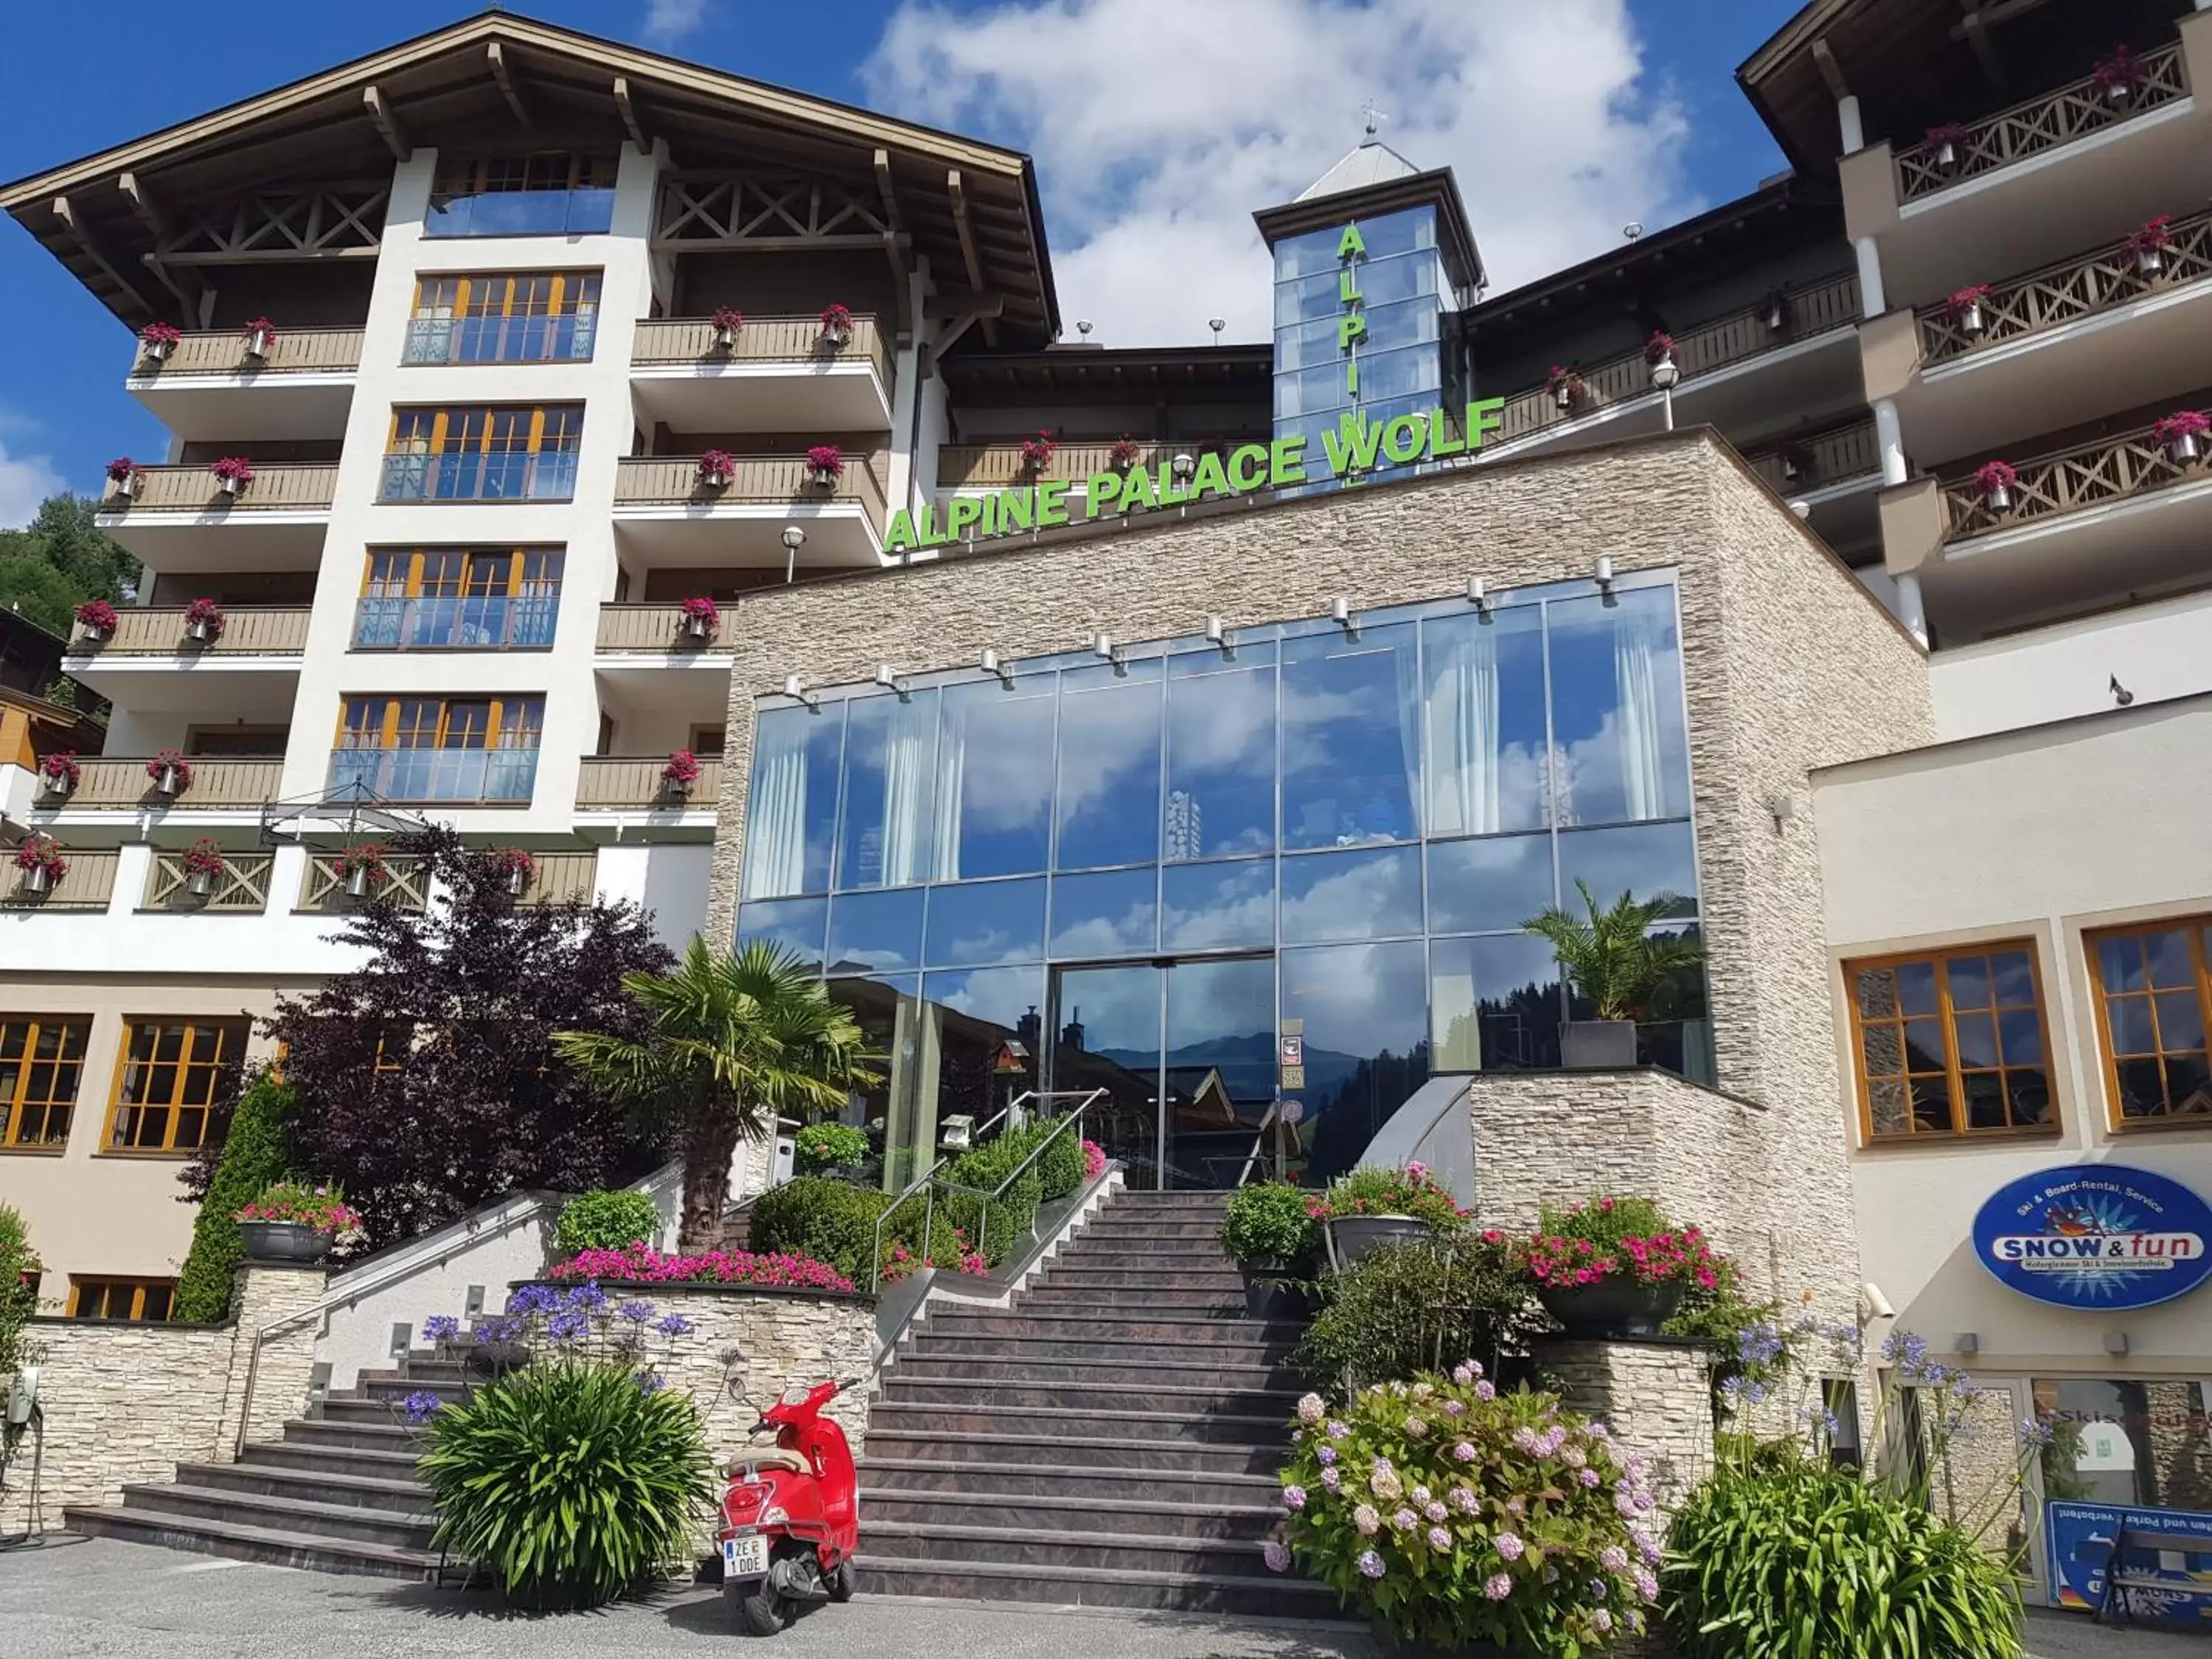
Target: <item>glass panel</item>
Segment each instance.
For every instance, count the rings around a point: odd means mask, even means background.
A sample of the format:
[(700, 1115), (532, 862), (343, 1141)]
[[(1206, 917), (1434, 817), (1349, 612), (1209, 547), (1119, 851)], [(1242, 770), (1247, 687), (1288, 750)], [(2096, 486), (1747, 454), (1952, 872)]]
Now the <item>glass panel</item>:
[(1275, 964), (1268, 958), (1176, 963), (1165, 973), (1167, 997), (1165, 1060), (1166, 1137), (1161, 1161), (1164, 1179), (1175, 1188), (1233, 1188), (1251, 1154), (1257, 1127), (1275, 1097)]
[(1990, 959), (1994, 975), (1996, 996), (2000, 1004), (2008, 1006), (2030, 1006), (2036, 1001), (2035, 986), (2028, 953), (2022, 951), (2001, 952)]
[(2008, 1070), (2005, 1075), (2014, 1123), (2023, 1126), (2042, 1125), (2051, 1121), (2050, 1091), (2045, 1073), (2038, 1067)]
[(2108, 994), (2144, 989), (2144, 962), (2142, 940), (2134, 935), (2101, 939), (2097, 945), (2102, 986)]
[(1272, 860), (1168, 866), (1162, 872), (1162, 949), (1186, 951), (1270, 947), (1275, 940), (1276, 864)]
[(1901, 1030), (1895, 1023), (1884, 1023), (1865, 1024), (1862, 1032), (1862, 1045), (1865, 1071), (1875, 1076), (1893, 1076), (1904, 1071)]
[[(1157, 860), (1160, 855), (1161, 688), (1157, 665), (1131, 664), (1131, 683), (1069, 693), (1061, 698), (1056, 868), (1076, 869)], [(1151, 678), (1136, 679), (1149, 669)]]
[(2192, 987), (2196, 981), (2195, 967), (2186, 931), (2174, 930), (2144, 936), (2142, 940), (2148, 961), (2150, 982), (2156, 988)]
[(740, 906), (738, 921), (738, 942), (740, 946), (757, 939), (768, 939), (799, 952), (807, 963), (817, 964), (823, 963), (828, 908), (827, 901), (819, 898), (770, 902), (749, 902)]
[[(1996, 1030), (1990, 1015), (1985, 1012), (1960, 1012), (1954, 1018), (1954, 1029), (1960, 1066), (1966, 1067), (1993, 1067), (1998, 1064)], [(2027, 1016), (2032, 1031), (2034, 1017)], [(2031, 1054), (2022, 1058), (2030, 1060), (2036, 1057)]]
[(2212, 1111), (2212, 1079), (2208, 1079), (2207, 1056), (2203, 1052), (2169, 1053), (2165, 1057), (2165, 1078), (2169, 1113), (2198, 1115)]
[(2130, 1118), (2160, 1115), (2164, 1109), (2165, 1101), (2163, 1074), (2160, 1061), (2154, 1058), (2119, 1060), (2117, 1068), (2123, 1115)]
[(1899, 1010), (1895, 971), (1889, 968), (1858, 969), (1854, 980), (1856, 999), (1862, 1015), (1870, 1018), (1894, 1015)]
[(2168, 1052), (2199, 1048), (2205, 1047), (2204, 1029), (2201, 1009), (2195, 991), (2162, 993), (2154, 996), (2159, 1046)]
[(1905, 1085), (1900, 1079), (1890, 1079), (1872, 1080), (1869, 1085), (1869, 1103), (1873, 1131), (1876, 1135), (1904, 1133), (1907, 1127), (1905, 1108)]
[(2044, 1058), (2040, 1024), (2036, 1011), (2030, 1009), (2003, 1011), (1998, 1017), (2002, 1036), (2003, 1061), (2007, 1066), (2040, 1065)]
[(1041, 878), (1018, 881), (966, 884), (931, 889), (929, 896), (924, 960), (930, 966), (981, 965), (1041, 960), (1043, 955), (1046, 884)]
[(1045, 977), (1041, 965), (949, 973), (933, 972), (924, 975), (922, 1057), (914, 1127), (898, 1143), (935, 1153), (940, 1126), (947, 1115), (967, 1114), (980, 1126), (1022, 1093), (1037, 1088)]
[(1967, 1127), (1975, 1129), (2002, 1128), (2009, 1125), (2003, 1077), (1993, 1072), (1967, 1073), (1962, 1079), (1967, 1109)]
[(854, 1094), (841, 1120), (867, 1130), (876, 1155), (882, 1157), (887, 1146), (895, 1150), (878, 1177), (891, 1188), (903, 1188), (921, 1170), (911, 1166), (912, 1121), (921, 1051), (918, 994), (920, 976), (911, 974), (871, 979), (830, 979), (826, 988), (831, 1000), (849, 1011), (861, 1029), (867, 1048), (884, 1056), (872, 1066), (880, 1081)]
[(923, 690), (904, 700), (892, 695), (855, 699), (848, 702), (844, 761), (844, 805), (840, 830), (837, 886), (847, 888), (910, 884), (922, 880), (927, 871), (937, 694)]
[(1054, 878), (1049, 957), (1057, 961), (1152, 953), (1158, 947), (1157, 870), (1150, 866), (1137, 869)]
[(1942, 1025), (1938, 1020), (1908, 1020), (1905, 1026), (1906, 1048), (1910, 1067), (1913, 1071), (1942, 1071), (1947, 1066)]
[(1301, 1184), (1317, 1188), (1351, 1168), (1383, 1121), (1425, 1081), (1429, 1070), (1425, 948), (1415, 942), (1282, 951), (1279, 956), (1282, 1018), (1304, 1019), (1307, 1082), (1300, 1129), (1306, 1164)]
[(1085, 1133), (1127, 1167), (1128, 1184), (1137, 1188), (1161, 1186), (1158, 1149), (1159, 1072), (1162, 1058), (1161, 970), (1147, 965), (1061, 970), (1055, 976), (1053, 1088), (1059, 1091), (1105, 1090), (1107, 1097), (1090, 1109)]
[(1431, 931), (1518, 931), (1525, 921), (1551, 906), (1554, 900), (1550, 836), (1538, 835), (1432, 844), (1429, 850), (1429, 914)]
[(2106, 1004), (2115, 1054), (2139, 1054), (2156, 1053), (2157, 1044), (2149, 999), (2142, 995), (2112, 998)]
[(997, 684), (946, 688), (943, 694), (943, 724), (939, 744), (935, 880), (946, 881), (1042, 872), (1046, 866), (1053, 768), (1054, 696), (1049, 676), (1040, 692), (1013, 696)]
[(1541, 608), (1528, 605), (1493, 611), (1487, 622), (1476, 614), (1426, 621), (1423, 625), (1425, 679), (1420, 714), (1427, 770), (1427, 835), (1438, 837), (1538, 828), (1544, 823), (1542, 780), (1546, 748)]
[(1916, 1129), (1922, 1133), (1948, 1131), (1952, 1127), (1948, 1079), (1942, 1076), (1916, 1077), (1911, 1079), (1911, 1091)]
[(1275, 844), (1276, 673), (1273, 667), (1199, 672), (1182, 665), (1204, 659), (1180, 659), (1167, 689), (1169, 744), (1164, 856), (1170, 862), (1269, 852)]
[(1282, 872), (1281, 939), (1286, 943), (1315, 943), (1416, 934), (1422, 931), (1419, 849), (1409, 848), (1373, 849), (1283, 860)]
[(1554, 822), (1565, 825), (1688, 816), (1688, 765), (1673, 588), (1657, 587), (1559, 603), (1548, 606), (1554, 747), (1551, 782)]
[(1410, 840), (1418, 833), (1414, 806), (1418, 770), (1417, 668), (1414, 629), (1409, 625), (1365, 628), (1357, 637), (1334, 632), (1286, 641), (1284, 647), (1282, 763), (1283, 843), (1286, 848), (1351, 847)]
[(888, 972), (920, 967), (924, 893), (920, 888), (840, 895), (830, 904), (827, 972), (834, 975)]
[(1430, 991), (1436, 1071), (1441, 1072), (1556, 1067), (1559, 1063), (1560, 995), (1558, 968), (1547, 942), (1522, 934), (1433, 940), (1430, 946)]
[(799, 708), (762, 709), (758, 714), (744, 856), (743, 897), (750, 900), (828, 890), (836, 814), (839, 763), (843, 738), (844, 705), (826, 703), (818, 711)]
[(1938, 996), (1935, 968), (1931, 963), (1916, 962), (1900, 964), (1895, 970), (1902, 1012), (1912, 1014), (1934, 1013), (1938, 1006)]
[(1959, 1010), (1983, 1010), (1990, 1007), (1991, 981), (1988, 958), (1978, 957), (1957, 957), (1950, 959), (1948, 965), (1949, 986), (1954, 1008)]
[(1681, 901), (1662, 914), (1672, 917), (1696, 915), (1697, 875), (1692, 828), (1687, 823), (1564, 833), (1559, 836), (1562, 900), (1571, 910), (1579, 908), (1577, 881), (1585, 882), (1601, 908), (1610, 908), (1624, 892), (1643, 901), (1673, 893)]
[[(2203, 1464), (2208, 1410), (2204, 1383), (2182, 1379), (2038, 1379), (2031, 1383), (2035, 1413), (2056, 1431), (2040, 1455), (2046, 1498), (2122, 1506), (2201, 1510), (2209, 1503)], [(2162, 1559), (2165, 1566), (2198, 1565), (2174, 1556)], [(2161, 1558), (2145, 1553), (2144, 1565), (2160, 1565)]]

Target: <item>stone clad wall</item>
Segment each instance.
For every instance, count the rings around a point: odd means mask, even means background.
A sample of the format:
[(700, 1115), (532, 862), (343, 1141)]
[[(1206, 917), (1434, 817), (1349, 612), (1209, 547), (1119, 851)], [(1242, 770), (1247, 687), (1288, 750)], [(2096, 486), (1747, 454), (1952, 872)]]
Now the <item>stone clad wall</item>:
[(1644, 1456), (1650, 1465), (1650, 1483), (1657, 1504), (1653, 1522), (1638, 1523), (1655, 1534), (1663, 1530), (1666, 1518), (1714, 1468), (1714, 1453), (1708, 1357), (1697, 1346), (1665, 1343), (1557, 1340), (1540, 1344), (1534, 1356), (1540, 1369), (1557, 1382), (1564, 1406), (1605, 1423), (1616, 1441), (1632, 1455)]

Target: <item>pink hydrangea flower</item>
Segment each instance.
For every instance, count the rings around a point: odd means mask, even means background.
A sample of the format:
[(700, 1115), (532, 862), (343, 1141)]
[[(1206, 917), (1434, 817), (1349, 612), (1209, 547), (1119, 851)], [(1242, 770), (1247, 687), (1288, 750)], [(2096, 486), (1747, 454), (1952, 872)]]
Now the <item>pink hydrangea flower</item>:
[(1307, 1495), (1303, 1486), (1292, 1485), (1285, 1487), (1282, 1494), (1282, 1499), (1285, 1508), (1293, 1511), (1301, 1510), (1306, 1505)]
[(1473, 1491), (1465, 1486), (1453, 1487), (1449, 1495), (1450, 1504), (1464, 1513), (1473, 1514), (1478, 1508), (1478, 1501)]
[(1601, 1484), (1601, 1476), (1595, 1469), (1586, 1467), (1577, 1472), (1577, 1479), (1584, 1488), (1595, 1488)]
[(1459, 1385), (1464, 1386), (1474, 1382), (1475, 1373), (1468, 1363), (1463, 1362), (1453, 1368), (1451, 1374), (1453, 1381)]
[(1428, 1431), (1428, 1425), (1424, 1419), (1418, 1418), (1408, 1418), (1405, 1425), (1407, 1433), (1411, 1437), (1417, 1439), (1425, 1437)]
[(1633, 1581), (1638, 1595), (1643, 1601), (1648, 1603), (1656, 1601), (1659, 1590), (1658, 1579), (1646, 1568), (1638, 1568), (1633, 1576)]
[(1334, 1465), (1338, 1460), (1339, 1455), (1334, 1447), (1324, 1445), (1318, 1448), (1316, 1455), (1319, 1462), (1325, 1467)]
[(1263, 1561), (1268, 1571), (1279, 1573), (1288, 1571), (1291, 1562), (1290, 1552), (1284, 1544), (1273, 1539), (1264, 1541), (1262, 1547)]
[(1340, 1420), (1330, 1420), (1325, 1425), (1325, 1431), (1330, 1439), (1341, 1441), (1349, 1436), (1349, 1426)]
[(1497, 1395), (1494, 1386), (1486, 1380), (1477, 1382), (1474, 1390), (1478, 1399), (1486, 1401), (1493, 1401)]
[(1320, 1422), (1325, 1415), (1325, 1403), (1316, 1393), (1307, 1393), (1297, 1401), (1297, 1413), (1299, 1421), (1309, 1425)]
[(1456, 1419), (1463, 1415), (1467, 1408), (1463, 1401), (1454, 1399), (1444, 1402), (1443, 1409), (1447, 1416)]
[(1425, 1504), (1424, 1511), (1428, 1519), (1433, 1522), (1442, 1522), (1448, 1519), (1449, 1512), (1443, 1502), (1431, 1500)]
[(1498, 1553), (1503, 1559), (1511, 1562), (1520, 1559), (1525, 1553), (1525, 1542), (1516, 1534), (1509, 1531), (1498, 1534), (1493, 1541)]
[(1453, 1449), (1453, 1455), (1458, 1462), (1468, 1462), (1474, 1461), (1478, 1455), (1477, 1451), (1471, 1443), (1462, 1441), (1456, 1443)]
[(1607, 1571), (1617, 1574), (1627, 1571), (1630, 1559), (1626, 1551), (1615, 1544), (1602, 1550), (1600, 1556), (1600, 1564)]
[(1362, 1535), (1372, 1537), (1379, 1529), (1382, 1522), (1379, 1514), (1373, 1507), (1364, 1503), (1356, 1506), (1353, 1515), (1355, 1527)]
[(1431, 1549), (1440, 1552), (1449, 1549), (1451, 1542), (1450, 1535), (1445, 1528), (1440, 1526), (1431, 1527), (1426, 1535), (1428, 1544)]
[(1592, 1627), (1601, 1635), (1610, 1633), (1614, 1621), (1610, 1612), (1601, 1607), (1593, 1612), (1591, 1617)]
[(1358, 1559), (1357, 1565), (1363, 1576), (1371, 1580), (1381, 1578), (1385, 1573), (1385, 1565), (1382, 1558), (1375, 1551), (1370, 1550), (1363, 1553)]
[(1335, 1467), (1323, 1468), (1321, 1476), (1322, 1484), (1327, 1491), (1334, 1494), (1340, 1490), (1340, 1471)]
[(1491, 1576), (1485, 1583), (1485, 1595), (1492, 1601), (1504, 1601), (1512, 1594), (1513, 1581), (1510, 1574), (1502, 1571)]

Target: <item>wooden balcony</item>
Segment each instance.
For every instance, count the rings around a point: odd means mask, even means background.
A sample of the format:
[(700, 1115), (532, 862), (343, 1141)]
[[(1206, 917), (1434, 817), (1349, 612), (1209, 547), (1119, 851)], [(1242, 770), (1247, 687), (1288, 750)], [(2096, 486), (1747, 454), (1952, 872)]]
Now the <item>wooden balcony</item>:
[(2106, 437), (2014, 464), (2017, 475), (2005, 508), (1992, 507), (1986, 493), (1972, 476), (1943, 477), (1939, 481), (1943, 542), (1956, 542), (2187, 485), (2212, 483), (2212, 468), (2203, 457), (2187, 463), (2178, 462), (2146, 427), (2117, 436)]
[(620, 460), (614, 498), (617, 507), (659, 506), (709, 509), (763, 507), (857, 505), (864, 508), (871, 523), (880, 529), (885, 520), (885, 495), (868, 455), (849, 455), (833, 484), (823, 486), (811, 482), (804, 454), (737, 457), (731, 483), (719, 489), (708, 486), (700, 477), (697, 457), (629, 457)]
[(327, 513), (334, 497), (337, 464), (334, 462), (257, 464), (253, 480), (234, 495), (225, 495), (206, 465), (149, 466), (143, 470), (136, 498), (120, 496), (111, 483), (100, 505), (102, 514), (121, 514), (124, 520), (143, 514), (169, 512), (242, 515), (259, 512)]
[(532, 853), (534, 872), (520, 902), (530, 905), (556, 905), (574, 901), (589, 904), (596, 896), (596, 850)]
[(841, 347), (830, 344), (816, 316), (747, 316), (731, 346), (720, 346), (712, 319), (647, 318), (637, 322), (632, 352), (633, 367), (684, 366), (709, 370), (718, 368), (787, 365), (798, 369), (817, 370), (848, 363), (872, 366), (887, 398), (893, 386), (893, 355), (876, 318), (870, 313), (854, 316), (851, 339)]
[(721, 788), (722, 762), (720, 757), (699, 757), (700, 775), (683, 797), (672, 793), (661, 776), (668, 760), (665, 756), (646, 757), (586, 757), (581, 761), (577, 801), (580, 811), (714, 811)]
[(210, 641), (200, 642), (188, 637), (184, 607), (118, 608), (117, 628), (109, 638), (96, 641), (79, 629), (70, 643), (69, 654), (104, 660), (118, 657), (222, 658), (301, 655), (307, 641), (311, 611), (308, 607), (235, 608), (226, 611), (223, 629)]
[(229, 330), (186, 332), (163, 362), (154, 359), (141, 343), (130, 370), (132, 380), (161, 380), (197, 374), (348, 374), (359, 368), (365, 331), (361, 326), (281, 331), (275, 336), (264, 357), (249, 356), (241, 331)]
[[(1059, 443), (1049, 460), (1034, 466), (1023, 459), (1020, 441), (943, 447), (939, 451), (938, 483), (941, 489), (996, 490), (1048, 481), (1080, 482), (1095, 474), (1116, 471), (1113, 453), (1115, 441)], [(1243, 442), (1267, 442), (1267, 435), (1245, 439), (1217, 438), (1138, 441), (1137, 462), (1156, 473), (1178, 454), (1225, 453)]]
[[(362, 901), (349, 892), (347, 880), (333, 866), (341, 852), (311, 854), (304, 873), (298, 909), (333, 912), (356, 908)], [(403, 910), (419, 912), (425, 908), (430, 878), (428, 869), (419, 859), (394, 855), (386, 858), (385, 866), (390, 878), (380, 891), (389, 894)]]
[(33, 893), (25, 887), (26, 872), (16, 868), (11, 858), (4, 868), (4, 885), (0, 885), (0, 906), (9, 909), (71, 911), (106, 910), (112, 900), (120, 856), (117, 850), (94, 851), (63, 848), (67, 872), (46, 893)]
[(1814, 434), (1796, 442), (1747, 455), (1745, 459), (1779, 494), (1792, 495), (1822, 489), (1850, 480), (1879, 474), (1880, 457), (1874, 424), (1870, 420)]
[(654, 653), (695, 655), (717, 650), (718, 632), (710, 632), (704, 640), (691, 636), (681, 604), (658, 603), (651, 604), (609, 604), (599, 606), (596, 649), (602, 653)]
[(1908, 203), (1931, 197), (1959, 183), (2062, 147), (2190, 95), (2181, 42), (2174, 41), (2136, 58), (2142, 82), (2127, 102), (2115, 103), (2087, 76), (1967, 125), (1964, 138), (1954, 142), (1952, 165), (1940, 164), (1941, 146), (1926, 142), (1897, 151), (1893, 158), (1899, 202)]
[(156, 849), (149, 865), (145, 890), (137, 907), (141, 911), (190, 914), (258, 914), (267, 910), (275, 854), (226, 851), (223, 871), (213, 874), (207, 894), (194, 893), (182, 853)]
[(278, 798), (284, 762), (280, 757), (189, 757), (191, 781), (173, 796), (161, 793), (148, 770), (148, 758), (96, 757), (79, 759), (80, 781), (66, 798), (42, 793), (33, 804), (41, 811), (161, 810), (185, 813), (211, 811), (253, 811)]

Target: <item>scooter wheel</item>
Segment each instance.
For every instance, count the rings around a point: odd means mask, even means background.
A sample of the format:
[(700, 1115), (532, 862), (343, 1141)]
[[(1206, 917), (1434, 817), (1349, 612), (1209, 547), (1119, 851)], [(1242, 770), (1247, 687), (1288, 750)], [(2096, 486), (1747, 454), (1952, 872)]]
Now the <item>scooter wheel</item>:
[(833, 1602), (842, 1603), (849, 1601), (854, 1594), (854, 1580), (853, 1566), (848, 1560), (841, 1564), (824, 1581), (829, 1598)]
[(789, 1613), (787, 1600), (771, 1591), (764, 1584), (749, 1595), (743, 1585), (725, 1585), (725, 1600), (734, 1606), (745, 1634), (758, 1637), (773, 1636), (781, 1632), (788, 1623)]

